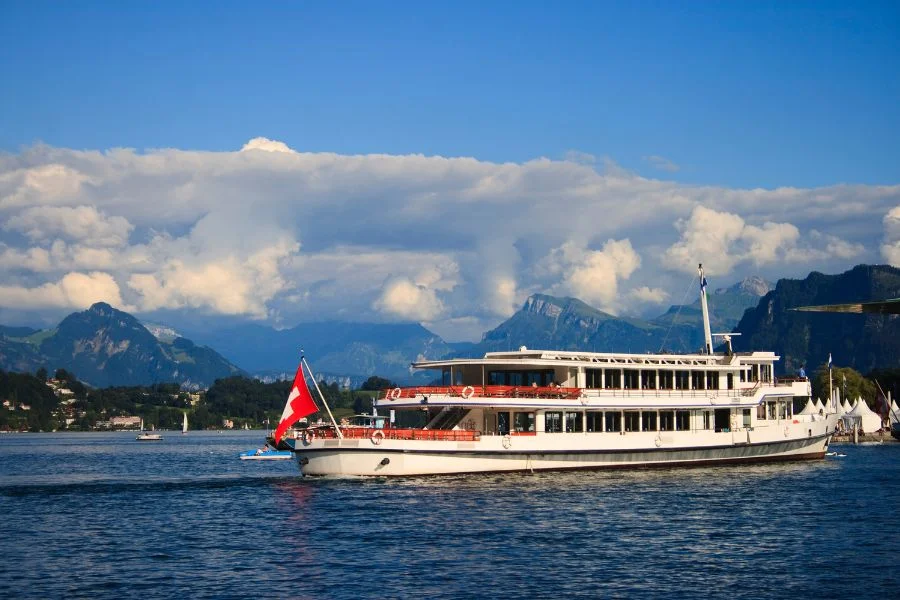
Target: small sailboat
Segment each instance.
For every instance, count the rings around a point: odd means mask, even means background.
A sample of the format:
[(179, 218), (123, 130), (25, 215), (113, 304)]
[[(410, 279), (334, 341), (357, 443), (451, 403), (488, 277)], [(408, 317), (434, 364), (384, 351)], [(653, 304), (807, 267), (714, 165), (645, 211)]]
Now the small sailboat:
[(242, 452), (239, 456), (241, 460), (288, 460), (292, 458), (292, 452), (288, 451), (280, 451), (270, 447), (266, 444), (265, 446), (259, 449)]
[(136, 438), (137, 441), (162, 441), (163, 437), (159, 434), (153, 433), (149, 433), (144, 431), (144, 423), (142, 418), (141, 421), (141, 430), (139, 434)]
[(183, 412), (183, 417), (182, 434), (186, 434), (188, 431), (188, 419), (187, 412)]

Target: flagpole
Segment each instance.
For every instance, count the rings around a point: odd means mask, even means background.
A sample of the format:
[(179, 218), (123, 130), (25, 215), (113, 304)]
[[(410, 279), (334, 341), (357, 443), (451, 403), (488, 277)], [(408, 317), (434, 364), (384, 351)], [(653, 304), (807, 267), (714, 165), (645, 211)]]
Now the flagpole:
[[(836, 405), (836, 401), (834, 397), (833, 387), (832, 380), (832, 360), (831, 353), (829, 353), (828, 366), (829, 381), (829, 385), (830, 401), (833, 405)], [(838, 412), (835, 406), (834, 406), (836, 414)]]
[(303, 354), (301, 354), (301, 361), (303, 365), (305, 365), (313, 381), (315, 387), (335, 428), (336, 433), (339, 439), (343, 439), (343, 435), (331, 412), (326, 400), (320, 389), (311, 369)]

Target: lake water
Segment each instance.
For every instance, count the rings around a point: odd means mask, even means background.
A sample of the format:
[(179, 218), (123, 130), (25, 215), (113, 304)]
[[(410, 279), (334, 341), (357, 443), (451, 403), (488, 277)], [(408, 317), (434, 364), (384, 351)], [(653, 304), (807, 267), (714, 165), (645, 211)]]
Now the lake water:
[(805, 463), (665, 470), (496, 475), (406, 479), (301, 479), (294, 461), (258, 462), (237, 460), (239, 452), (262, 445), (263, 432), (164, 432), (164, 442), (135, 442), (133, 433), (17, 434), (0, 436), (0, 598), (288, 598), (556, 598), (560, 597), (899, 598), (900, 590), (900, 444), (831, 447), (847, 456)]

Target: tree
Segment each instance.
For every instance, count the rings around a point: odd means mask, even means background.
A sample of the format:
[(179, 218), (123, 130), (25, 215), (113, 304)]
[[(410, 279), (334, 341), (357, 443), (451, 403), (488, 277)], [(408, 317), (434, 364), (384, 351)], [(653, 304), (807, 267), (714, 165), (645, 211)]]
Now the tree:
[(45, 367), (41, 367), (36, 371), (35, 376), (36, 377), (42, 381), (46, 382), (48, 376), (48, 372), (46, 368)]
[[(832, 368), (832, 388), (839, 391), (841, 400), (847, 399), (852, 402), (859, 397), (864, 398), (872, 409), (876, 396), (876, 387), (873, 382), (867, 379), (858, 372), (851, 368)], [(825, 400), (829, 398), (829, 391), (828, 369), (826, 365), (818, 369), (812, 382), (813, 396)]]
[(379, 391), (396, 387), (395, 383), (387, 379), (377, 376), (371, 376), (364, 382), (360, 388), (360, 390), (367, 391)]

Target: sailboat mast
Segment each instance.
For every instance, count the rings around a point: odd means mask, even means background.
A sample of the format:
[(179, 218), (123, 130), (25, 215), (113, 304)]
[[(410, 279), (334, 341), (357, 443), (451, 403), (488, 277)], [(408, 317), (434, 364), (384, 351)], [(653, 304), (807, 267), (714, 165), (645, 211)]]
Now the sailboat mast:
[(312, 379), (315, 387), (335, 428), (338, 438), (343, 439), (343, 435), (326, 401), (324, 396), (319, 387), (316, 379), (313, 375), (310, 366), (303, 355), (301, 359)]
[(707, 286), (707, 282), (704, 275), (702, 264), (699, 264), (700, 292), (700, 296), (704, 329), (706, 353), (709, 355), (713, 355), (713, 349), (706, 293)]

